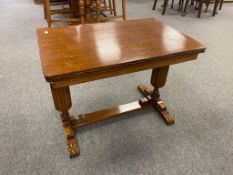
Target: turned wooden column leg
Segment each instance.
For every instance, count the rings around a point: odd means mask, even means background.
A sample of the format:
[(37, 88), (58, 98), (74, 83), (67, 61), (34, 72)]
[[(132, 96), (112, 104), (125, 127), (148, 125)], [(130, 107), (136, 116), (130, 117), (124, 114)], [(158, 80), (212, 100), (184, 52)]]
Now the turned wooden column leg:
[(156, 68), (152, 70), (151, 83), (154, 88), (153, 92), (151, 93), (152, 97), (155, 101), (155, 108), (163, 118), (166, 122), (168, 125), (174, 124), (174, 120), (172, 116), (169, 114), (165, 105), (161, 99), (160, 100), (159, 88), (163, 87), (165, 85), (168, 72), (169, 66), (165, 66), (167, 67)]
[(217, 10), (220, 0), (216, 0), (214, 5), (214, 9), (212, 15), (213, 16), (215, 16), (217, 14)]
[(116, 4), (116, 0), (113, 0), (112, 2), (113, 6), (113, 10), (114, 16), (117, 16)]
[(153, 69), (151, 79), (151, 83), (154, 88), (153, 90), (144, 86), (145, 85), (140, 85), (138, 86), (138, 90), (143, 94), (155, 109), (158, 112), (168, 125), (174, 124), (174, 120), (172, 116), (168, 112), (166, 107), (162, 100), (160, 99), (159, 88), (163, 87), (165, 85), (168, 72), (169, 66), (165, 66), (167, 67), (155, 68)]
[(191, 0), (186, 0), (185, 2), (185, 6), (182, 10), (182, 16), (186, 16), (188, 5), (190, 1)]
[(174, 2), (174, 0), (172, 0), (171, 8), (173, 8)]
[(153, 5), (152, 10), (155, 10), (157, 4), (157, 0), (154, 0), (154, 4)]
[(126, 9), (125, 0), (122, 0), (122, 11), (123, 19), (125, 22), (126, 18)]
[(210, 5), (210, 0), (207, 0), (206, 5), (205, 13), (206, 12), (208, 11), (209, 3)]
[(44, 0), (44, 8), (46, 15), (46, 17), (49, 29), (51, 26), (51, 13), (50, 9), (51, 11), (50, 6), (50, 1), (48, 0)]
[(164, 2), (164, 6), (162, 11), (162, 15), (164, 15), (166, 11), (168, 3), (169, 0), (165, 0)]
[(44, 13), (44, 19), (47, 19), (46, 4), (45, 0), (43, 0)]
[(220, 0), (220, 3), (219, 10), (223, 9), (222, 8), (222, 6), (224, 2), (224, 0)]
[(84, 0), (79, 0), (79, 12), (80, 16), (81, 24), (85, 23), (85, 15), (84, 17), (85, 13), (85, 10), (84, 5), (85, 7)]
[(199, 8), (198, 6), (199, 10), (198, 8), (198, 13), (197, 17), (200, 18), (201, 16), (202, 9), (204, 1), (205, 0), (200, 0), (199, 3)]
[(110, 15), (114, 14), (113, 13), (112, 4), (112, 0), (108, 0), (109, 9), (110, 11)]
[(100, 18), (101, 8), (100, 10), (101, 6), (100, 8), (101, 2), (100, 0), (96, 0), (96, 22), (99, 23), (100, 22)]
[(73, 12), (73, 16), (74, 18), (78, 18), (79, 12), (78, 5), (78, 1), (74, 0), (69, 0), (69, 4), (70, 8)]
[(72, 158), (78, 156), (80, 152), (78, 147), (76, 138), (74, 136), (73, 132), (73, 128), (72, 128), (69, 114), (68, 110), (70, 109), (72, 105), (69, 87), (58, 88), (58, 89), (52, 87), (52, 85), (50, 85), (53, 98), (55, 107), (60, 113), (62, 122), (63, 124), (65, 137), (66, 137), (67, 144), (67, 148), (70, 158)]
[(84, 5), (85, 9), (85, 17), (87, 23), (91, 18), (91, 9), (90, 8), (92, 4), (91, 0), (86, 0), (85, 3), (85, 7)]

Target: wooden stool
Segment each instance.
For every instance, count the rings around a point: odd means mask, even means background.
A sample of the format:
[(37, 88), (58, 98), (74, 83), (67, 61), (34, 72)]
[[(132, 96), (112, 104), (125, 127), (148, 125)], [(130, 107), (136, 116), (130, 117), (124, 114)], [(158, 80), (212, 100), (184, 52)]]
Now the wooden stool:
[[(121, 19), (126, 20), (126, 11), (125, 0), (121, 0), (122, 13), (121, 15), (117, 15), (116, 4), (116, 0), (108, 0), (108, 2), (107, 4), (106, 0), (93, 0), (93, 4), (92, 9), (93, 12), (96, 12), (96, 21), (97, 23), (108, 19), (112, 19), (123, 18)], [(109, 12), (110, 14), (108, 17), (104, 12)], [(100, 5), (103, 4), (102, 6)], [(102, 14), (102, 18), (101, 16)]]
[[(81, 20), (77, 18), (62, 18), (52, 19), (52, 15), (57, 14), (70, 14), (77, 17), (78, 13), (78, 5), (71, 1), (65, 0), (67, 1), (53, 2), (49, 1), (51, 0), (44, 0), (44, 16), (47, 21), (48, 25), (48, 27), (51, 27), (51, 24), (54, 22), (67, 22), (74, 23), (81, 22)], [(51, 7), (52, 6), (59, 6), (62, 8), (52, 10)], [(68, 5), (70, 7), (66, 8), (64, 7), (64, 5)]]
[[(113, 14), (113, 10), (115, 15), (115, 11), (113, 9), (112, 0), (108, 0), (108, 4), (106, 0), (98, 0), (100, 1), (94, 0), (85, 0), (85, 21), (87, 22), (100, 22), (99, 18), (97, 18), (101, 15), (104, 15), (102, 16), (107, 17), (107, 14), (106, 16), (105, 12), (109, 12), (111, 16)], [(94, 21), (93, 21), (93, 17), (92, 13), (95, 13), (97, 17), (95, 18), (94, 16)]]

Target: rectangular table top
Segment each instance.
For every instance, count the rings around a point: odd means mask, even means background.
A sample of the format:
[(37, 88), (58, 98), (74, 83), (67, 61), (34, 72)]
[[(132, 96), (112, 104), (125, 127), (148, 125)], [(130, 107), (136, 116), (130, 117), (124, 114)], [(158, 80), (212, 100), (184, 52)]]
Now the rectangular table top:
[(130, 64), (139, 64), (152, 59), (161, 59), (168, 57), (181, 56), (185, 54), (197, 54), (205, 51), (205, 47), (200, 43), (169, 26), (159, 21), (152, 18), (147, 19), (133, 20), (119, 22), (90, 24), (85, 24), (76, 26), (72, 26), (51, 28), (46, 28), (38, 29), (37, 33), (41, 62), (44, 75), (47, 81), (51, 82), (59, 80), (59, 78), (67, 78), (81, 74), (119, 67), (126, 66)]

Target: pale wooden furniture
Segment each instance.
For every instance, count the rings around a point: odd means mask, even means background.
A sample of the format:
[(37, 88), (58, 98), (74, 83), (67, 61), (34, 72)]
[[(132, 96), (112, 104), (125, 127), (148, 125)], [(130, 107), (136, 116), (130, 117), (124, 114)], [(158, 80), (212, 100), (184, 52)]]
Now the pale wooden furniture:
[[(71, 158), (79, 155), (79, 149), (73, 131), (75, 128), (82, 127), (97, 122), (115, 117), (128, 112), (142, 109), (146, 107), (153, 107), (169, 125), (174, 123), (173, 117), (169, 114), (165, 105), (160, 98), (159, 89), (165, 85), (168, 70), (171, 65), (197, 59), (198, 54), (205, 52), (205, 47), (200, 43), (167, 25), (157, 20), (150, 18), (151, 19), (133, 20), (120, 22), (91, 24), (84, 24), (77, 26), (73, 26), (54, 28), (48, 28), (38, 29), (37, 33), (41, 62), (44, 76), (46, 80), (50, 85), (55, 107), (60, 113), (64, 128), (64, 132), (66, 139), (68, 152)], [(140, 71), (152, 68), (151, 84), (155, 88), (151, 90), (141, 85), (138, 88), (145, 96), (139, 100), (131, 103), (87, 114), (79, 115), (70, 115), (69, 110), (72, 105), (69, 86), (104, 78), (111, 77)]]
[[(51, 27), (51, 24), (55, 22), (61, 22), (76, 23), (80, 23), (81, 21), (78, 17), (77, 19), (78, 11), (78, 7), (77, 3), (74, 2), (76, 1), (71, 0), (58, 2), (54, 3), (49, 0), (44, 0), (44, 14), (46, 21), (47, 19), (48, 27)], [(53, 18), (52, 16), (57, 14), (68, 14), (72, 15), (68, 18)], [(56, 6), (57, 8), (55, 9), (51, 9), (51, 6)], [(64, 7), (66, 5), (69, 7)], [(61, 8), (58, 8), (59, 6)]]
[[(51, 3), (50, 0), (44, 0), (44, 9), (45, 19), (47, 20), (48, 26), (49, 27), (51, 27), (51, 24), (55, 22), (66, 22), (74, 24), (93, 23), (97, 22), (97, 23), (111, 19), (117, 19), (121, 18), (126, 21), (126, 13), (125, 0), (121, 0), (121, 5), (122, 13), (119, 15), (117, 15), (116, 0), (65, 0), (62, 2)], [(70, 14), (72, 15), (68, 18), (55, 18), (51, 17), (55, 14)], [(54, 6), (55, 4), (56, 6), (60, 5), (61, 9), (51, 9), (51, 6)], [(107, 15), (106, 12), (110, 12)]]
[[(82, 23), (90, 23), (97, 22), (97, 23), (105, 21), (112, 19), (117, 19), (122, 18), (120, 19), (126, 20), (126, 11), (125, 0), (121, 0), (121, 9), (122, 11), (120, 15), (117, 14), (116, 5), (117, 7), (116, 0), (108, 0), (108, 2), (105, 0), (75, 0), (79, 2), (79, 4), (85, 4), (83, 7), (84, 11), (80, 11), (80, 16)], [(110, 13), (106, 15), (105, 12), (109, 12)], [(92, 14), (94, 11), (95, 15), (93, 16)]]

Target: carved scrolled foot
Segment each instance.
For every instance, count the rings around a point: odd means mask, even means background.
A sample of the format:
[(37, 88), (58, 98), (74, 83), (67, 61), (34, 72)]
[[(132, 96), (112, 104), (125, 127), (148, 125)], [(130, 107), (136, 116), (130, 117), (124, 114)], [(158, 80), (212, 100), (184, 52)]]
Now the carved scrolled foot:
[(138, 89), (144, 96), (151, 95), (151, 94), (153, 91), (149, 88), (145, 86), (142, 84), (141, 84), (137, 87)]
[[(151, 104), (155, 109), (158, 112), (168, 125), (170, 125), (174, 124), (174, 119), (170, 113), (168, 112), (166, 107), (162, 100), (160, 98), (153, 98), (152, 95), (153, 91), (149, 88), (141, 84), (138, 87), (138, 89), (145, 97), (148, 101), (149, 102), (151, 102), (151, 99), (153, 99)], [(159, 97), (159, 93), (158, 96)]]
[(158, 113), (159, 111), (159, 113), (168, 125), (170, 125), (174, 124), (174, 119), (169, 112), (168, 112), (166, 107), (164, 103), (159, 99), (155, 101), (155, 108)]
[(75, 138), (73, 134), (73, 130), (72, 127), (68, 126), (64, 126), (64, 133), (66, 137), (67, 141), (66, 141), (68, 153), (70, 158), (74, 158), (78, 156), (79, 156), (80, 152), (79, 147), (77, 143), (77, 139)]
[(69, 155), (70, 159), (74, 158), (80, 155), (79, 145), (78, 147), (76, 138), (72, 137), (74, 138), (71, 138), (67, 139), (67, 148)]

